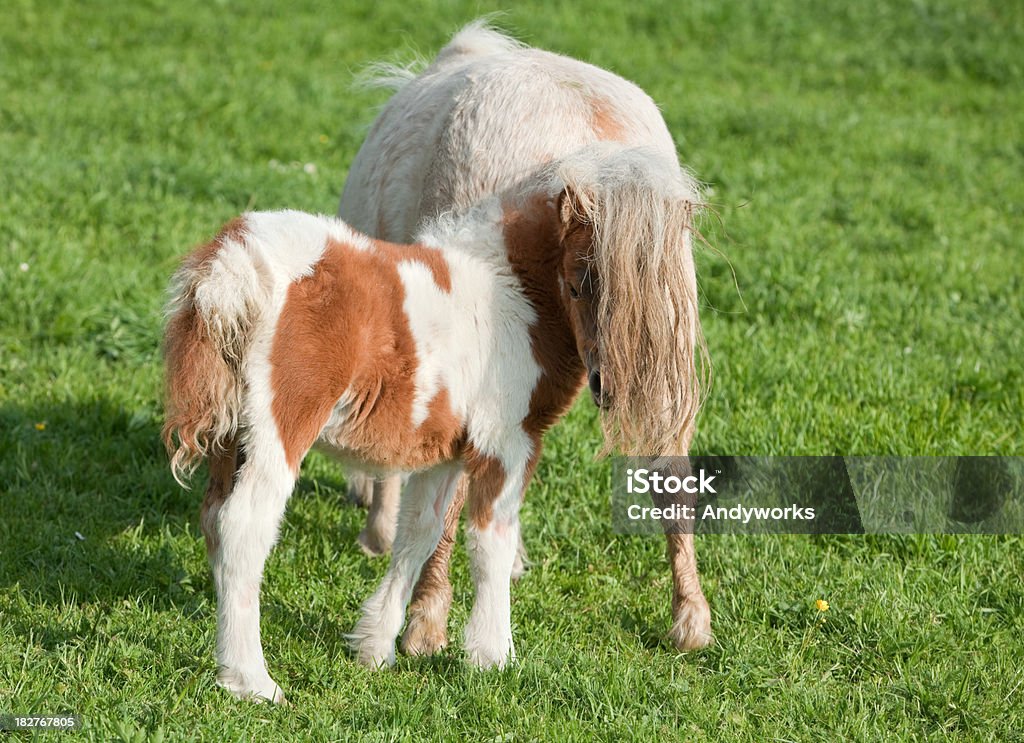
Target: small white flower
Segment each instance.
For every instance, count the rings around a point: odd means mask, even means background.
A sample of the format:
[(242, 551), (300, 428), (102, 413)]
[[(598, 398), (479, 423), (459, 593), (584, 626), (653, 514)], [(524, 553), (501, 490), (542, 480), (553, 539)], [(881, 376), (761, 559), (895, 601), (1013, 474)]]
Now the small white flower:
[(21, 262), (19, 266), (19, 270), (22, 272), (27, 272), (29, 269), (29, 264), (24, 262)]
[(304, 172), (310, 175), (316, 174), (317, 170), (315, 163), (306, 163), (303, 167)]

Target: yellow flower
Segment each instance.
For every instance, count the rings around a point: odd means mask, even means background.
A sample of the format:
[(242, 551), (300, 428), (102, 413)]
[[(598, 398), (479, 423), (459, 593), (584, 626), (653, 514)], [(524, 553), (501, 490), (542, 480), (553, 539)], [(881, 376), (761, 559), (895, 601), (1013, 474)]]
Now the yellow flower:
[(41, 431), (45, 430), (46, 426), (46, 422), (39, 422), (35, 423), (35, 429), (39, 431)]
[(816, 608), (821, 612), (825, 612), (829, 610), (829, 605), (828, 601), (822, 599), (818, 599), (815, 603)]
[(329, 139), (328, 135), (322, 133), (319, 137), (319, 141), (324, 144), (328, 143)]

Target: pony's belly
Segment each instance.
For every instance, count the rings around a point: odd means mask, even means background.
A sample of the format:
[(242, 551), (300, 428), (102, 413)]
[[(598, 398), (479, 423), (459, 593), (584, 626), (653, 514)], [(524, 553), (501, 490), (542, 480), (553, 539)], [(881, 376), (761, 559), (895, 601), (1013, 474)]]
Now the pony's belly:
[(385, 408), (360, 416), (347, 406), (342, 405), (335, 409), (316, 441), (315, 447), (343, 463), (378, 475), (419, 470), (456, 459), (462, 455), (465, 437), (463, 424), (449, 409), (446, 395), (440, 395), (431, 403), (426, 419), (418, 425), (413, 424), (411, 414), (397, 415)]
[(378, 461), (367, 458), (366, 454), (346, 447), (340, 447), (322, 437), (314, 444), (314, 449), (330, 457), (347, 468), (357, 469), (375, 477), (386, 477), (390, 475), (408, 472), (416, 468), (402, 467), (397, 467), (391, 462)]

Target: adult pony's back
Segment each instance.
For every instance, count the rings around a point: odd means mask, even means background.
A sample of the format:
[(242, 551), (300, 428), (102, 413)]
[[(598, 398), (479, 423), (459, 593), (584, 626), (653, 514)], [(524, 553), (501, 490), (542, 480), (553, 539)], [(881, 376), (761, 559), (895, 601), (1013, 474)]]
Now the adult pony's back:
[[(596, 142), (624, 150), (642, 146), (657, 153), (658, 168), (639, 173), (629, 158), (600, 175), (600, 180), (616, 184), (604, 197), (589, 199), (584, 192), (573, 206), (593, 228), (595, 269), (603, 281), (598, 322), (605, 340), (600, 349), (605, 395), (601, 398), (605, 448), (636, 454), (685, 454), (688, 450), (700, 394), (697, 357), (702, 350), (691, 242), (694, 213), (700, 202), (696, 184), (679, 165), (673, 141), (655, 103), (636, 85), (587, 63), (523, 45), (477, 22), (460, 31), (420, 74), (393, 67), (377, 68), (376, 82), (397, 90), (375, 121), (350, 170), (338, 214), (356, 228), (388, 241), (409, 241), (422, 221), (444, 212), (459, 211), (490, 194), (520, 182), (541, 166), (556, 159), (585, 170), (593, 160), (577, 155)], [(409, 652), (430, 652), (443, 646), (450, 595), (445, 568), (457, 519), (449, 517), (446, 538), (420, 578), (403, 646)], [(700, 647), (710, 641), (710, 614), (698, 581), (691, 534), (668, 534), (674, 584), (672, 640), (682, 649)]]
[(602, 141), (657, 148), (678, 169), (675, 146), (655, 103), (635, 85), (607, 71), (581, 61), (526, 46), (477, 22), (459, 32), (420, 75), (398, 67), (379, 67), (372, 83), (397, 89), (378, 117), (350, 168), (338, 214), (364, 231), (410, 239), (421, 220), (445, 211), (458, 210), (517, 182), (539, 165), (571, 154), (587, 144)]

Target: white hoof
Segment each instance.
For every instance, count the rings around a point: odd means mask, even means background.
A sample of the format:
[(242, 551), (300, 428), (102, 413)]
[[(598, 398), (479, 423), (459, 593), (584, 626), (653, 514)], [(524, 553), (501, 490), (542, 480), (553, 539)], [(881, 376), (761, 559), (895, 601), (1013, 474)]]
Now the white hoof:
[(372, 670), (376, 670), (392, 666), (396, 663), (395, 639), (385, 639), (376, 635), (375, 628), (366, 626), (367, 622), (364, 616), (350, 635), (346, 636), (358, 663)]
[(380, 670), (393, 666), (396, 661), (395, 644), (391, 643), (387, 645), (364, 642), (354, 648), (357, 661), (362, 665), (372, 670)]
[(515, 660), (515, 651), (511, 635), (488, 638), (467, 628), (465, 639), (465, 649), (469, 663), (477, 668), (484, 669), (496, 668), (500, 670), (506, 667), (510, 662)]
[(218, 686), (227, 690), (238, 699), (260, 702), (268, 701), (278, 704), (285, 704), (286, 700), (281, 688), (265, 671), (249, 673), (236, 669), (222, 668), (218, 675), (216, 682)]

